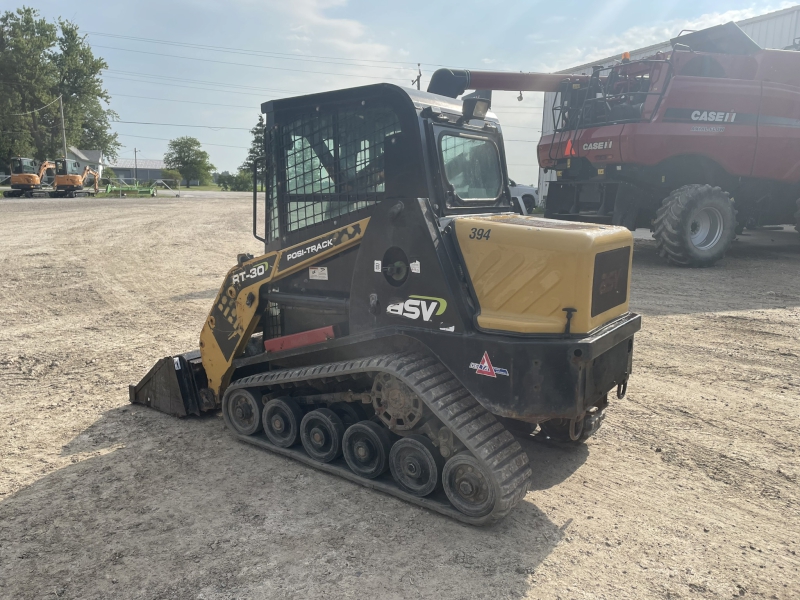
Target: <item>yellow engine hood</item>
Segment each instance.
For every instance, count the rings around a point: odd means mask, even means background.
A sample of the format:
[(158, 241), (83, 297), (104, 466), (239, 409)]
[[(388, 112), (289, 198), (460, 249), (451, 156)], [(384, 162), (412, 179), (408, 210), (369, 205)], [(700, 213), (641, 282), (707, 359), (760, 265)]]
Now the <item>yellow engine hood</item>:
[(478, 326), (482, 329), (526, 333), (564, 333), (567, 318), (565, 308), (575, 308), (570, 326), (571, 333), (587, 333), (628, 311), (633, 239), (631, 232), (621, 227), (562, 221), (517, 215), (458, 217), (454, 219), (456, 237), (480, 307)]

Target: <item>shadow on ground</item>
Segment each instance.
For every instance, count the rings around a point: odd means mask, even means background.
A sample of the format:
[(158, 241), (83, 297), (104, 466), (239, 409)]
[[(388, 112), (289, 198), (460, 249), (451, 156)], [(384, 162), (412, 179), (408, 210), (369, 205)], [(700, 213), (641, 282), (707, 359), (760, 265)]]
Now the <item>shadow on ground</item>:
[[(78, 462), (49, 474), (0, 503), (0, 565), (0, 596), (18, 598), (199, 598), (262, 598), (342, 596), (394, 598), (470, 598), (525, 597), (530, 591), (537, 568), (564, 536), (564, 529), (555, 524), (528, 498), (504, 521), (490, 528), (470, 527), (234, 440), (218, 417), (179, 420), (135, 405), (111, 410), (63, 447), (62, 454)], [(587, 447), (561, 449), (532, 441), (523, 442), (534, 466), (536, 490), (556, 485), (573, 473), (587, 457)]]
[[(725, 258), (711, 268), (687, 268), (671, 266), (657, 254), (655, 243), (645, 231), (639, 229), (636, 234), (631, 290), (631, 309), (644, 314), (681, 314), (794, 307), (800, 306), (800, 280), (794, 274), (800, 272), (800, 236), (792, 227), (779, 230), (761, 229), (744, 233), (735, 240)], [(643, 280), (648, 282), (646, 288), (638, 282)]]

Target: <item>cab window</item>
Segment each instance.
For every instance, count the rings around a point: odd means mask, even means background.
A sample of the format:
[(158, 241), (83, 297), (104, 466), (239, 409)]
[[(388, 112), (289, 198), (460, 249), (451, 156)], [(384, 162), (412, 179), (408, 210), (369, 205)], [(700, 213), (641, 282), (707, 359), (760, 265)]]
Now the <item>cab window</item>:
[(12, 159), (12, 172), (15, 174), (32, 174), (36, 173), (36, 169), (35, 162), (30, 159)]
[(497, 146), (490, 139), (468, 137), (449, 134), (443, 134), (440, 139), (440, 147), (446, 180), (455, 195), (448, 198), (448, 206), (457, 201), (495, 200), (501, 195), (503, 178)]

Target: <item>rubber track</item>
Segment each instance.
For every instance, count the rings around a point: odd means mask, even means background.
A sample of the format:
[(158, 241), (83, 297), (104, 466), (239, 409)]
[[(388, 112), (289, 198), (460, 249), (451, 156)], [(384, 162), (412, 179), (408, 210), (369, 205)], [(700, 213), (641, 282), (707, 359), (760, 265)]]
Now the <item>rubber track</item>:
[[(513, 436), (493, 415), (480, 405), (443, 364), (430, 355), (416, 352), (384, 355), (368, 358), (264, 373), (237, 380), (230, 385), (225, 395), (236, 389), (269, 387), (294, 382), (353, 375), (360, 373), (389, 373), (401, 380), (423, 400), (437, 418), (452, 431), (470, 452), (481, 462), (488, 473), (493, 477), (498, 498), (493, 511), (484, 517), (474, 518), (461, 515), (459, 520), (477, 525), (491, 524), (505, 517), (525, 496), (532, 473), (527, 455)], [(430, 509), (429, 504), (404, 494), (403, 498)], [(358, 481), (369, 487), (376, 487), (368, 480)]]
[[(657, 211), (657, 216), (654, 222), (654, 235), (658, 252), (661, 257), (668, 259), (670, 263), (681, 266), (691, 266), (694, 262), (687, 252), (681, 231), (684, 213), (687, 209), (687, 204), (699, 193), (704, 194), (718, 192), (727, 195), (721, 188), (708, 185), (687, 185), (673, 191), (663, 202)], [(736, 214), (734, 209), (734, 220)]]

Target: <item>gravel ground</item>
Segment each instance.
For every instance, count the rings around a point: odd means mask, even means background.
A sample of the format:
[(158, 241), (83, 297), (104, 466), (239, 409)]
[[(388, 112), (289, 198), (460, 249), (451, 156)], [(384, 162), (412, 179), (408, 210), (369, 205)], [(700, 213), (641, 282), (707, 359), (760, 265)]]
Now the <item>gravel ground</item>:
[(511, 516), (493, 528), (474, 529), (233, 440), (219, 417), (179, 420), (128, 403), (127, 385), (136, 382), (157, 358), (196, 347), (200, 327), (222, 277), (240, 252), (260, 250), (251, 234), (247, 196), (195, 193), (193, 197), (142, 199), (8, 200), (0, 202), (0, 301), (0, 598), (447, 598), (800, 598), (798, 497), (800, 414), (800, 238), (792, 229), (751, 232), (739, 237), (728, 257), (713, 269), (685, 270), (663, 266), (648, 235), (636, 235), (632, 307), (644, 315), (628, 397), (613, 401), (602, 430), (585, 445), (573, 449), (526, 440), (534, 472), (533, 488)]

